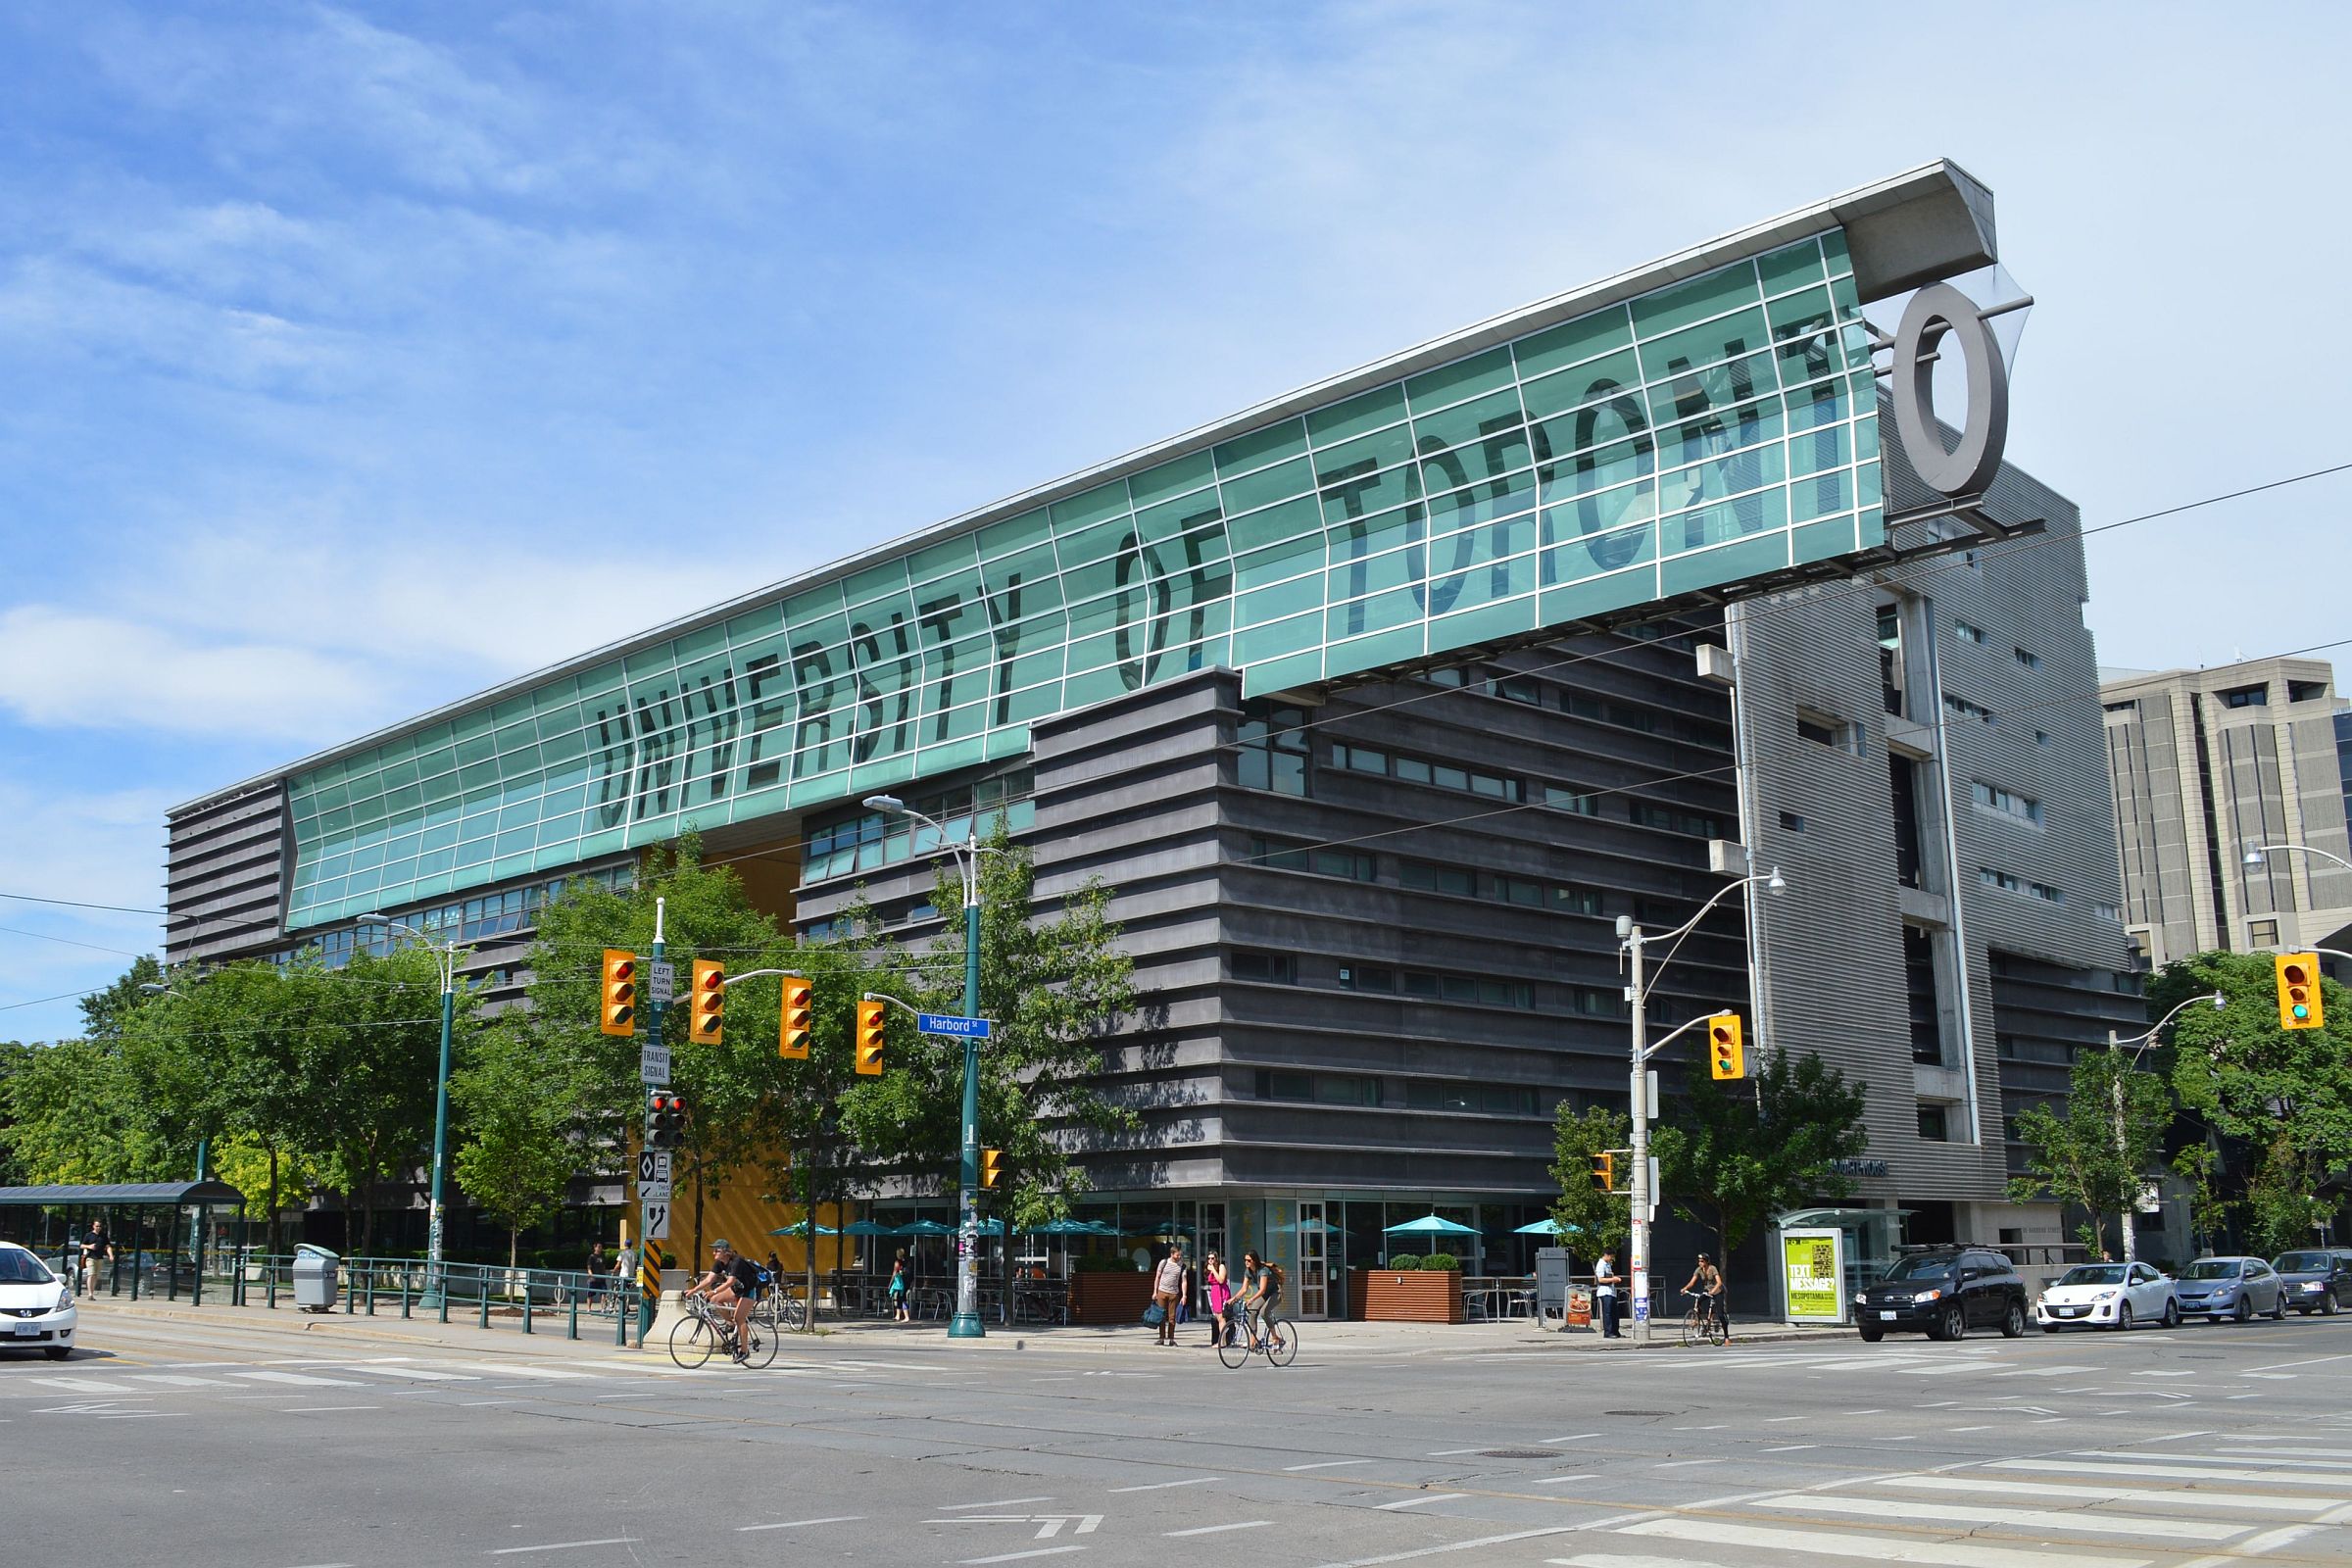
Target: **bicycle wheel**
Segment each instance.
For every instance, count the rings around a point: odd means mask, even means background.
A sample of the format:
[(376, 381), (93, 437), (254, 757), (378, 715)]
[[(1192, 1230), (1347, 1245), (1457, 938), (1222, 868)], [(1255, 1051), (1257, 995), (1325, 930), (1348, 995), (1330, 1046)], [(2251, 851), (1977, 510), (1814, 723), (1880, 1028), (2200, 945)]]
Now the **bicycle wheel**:
[(1694, 1309), (1684, 1316), (1681, 1327), (1681, 1343), (1684, 1348), (1690, 1348), (1705, 1342), (1705, 1332), (1701, 1325), (1702, 1320), (1699, 1312)]
[(690, 1314), (674, 1323), (669, 1333), (668, 1342), (669, 1352), (674, 1362), (683, 1369), (695, 1369), (705, 1364), (717, 1349), (718, 1336), (712, 1325), (699, 1315)]
[(1223, 1365), (1230, 1369), (1238, 1369), (1245, 1364), (1250, 1352), (1248, 1348), (1250, 1326), (1247, 1318), (1238, 1314), (1227, 1321), (1225, 1337), (1218, 1345), (1218, 1356)]
[(746, 1327), (743, 1365), (754, 1368), (763, 1368), (771, 1364), (777, 1355), (781, 1335), (772, 1323), (756, 1314)]
[(1266, 1338), (1268, 1361), (1275, 1366), (1288, 1366), (1295, 1357), (1298, 1347), (1298, 1338), (1295, 1326), (1288, 1319), (1279, 1321), (1268, 1330)]
[(772, 1317), (779, 1331), (800, 1332), (807, 1326), (807, 1305), (799, 1298), (779, 1297), (775, 1302)]
[(1728, 1343), (1728, 1324), (1710, 1313), (1706, 1317), (1703, 1330), (1704, 1336), (1709, 1344), (1716, 1347), (1722, 1347)]

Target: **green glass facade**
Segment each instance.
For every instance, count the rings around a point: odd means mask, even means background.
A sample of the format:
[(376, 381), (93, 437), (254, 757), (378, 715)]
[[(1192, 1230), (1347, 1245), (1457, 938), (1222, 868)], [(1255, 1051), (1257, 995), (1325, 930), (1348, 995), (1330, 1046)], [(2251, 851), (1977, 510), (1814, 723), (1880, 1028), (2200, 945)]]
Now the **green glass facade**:
[(1843, 233), (1833, 229), (1122, 475), (1078, 495), (847, 567), (756, 608), (298, 774), (289, 785), (297, 862), (287, 924), (311, 927), (784, 809), (830, 803), (1028, 750), (1028, 722), (1209, 665), (1239, 667), (1251, 694), (1348, 675), (1852, 553), (1883, 540), (1875, 392)]

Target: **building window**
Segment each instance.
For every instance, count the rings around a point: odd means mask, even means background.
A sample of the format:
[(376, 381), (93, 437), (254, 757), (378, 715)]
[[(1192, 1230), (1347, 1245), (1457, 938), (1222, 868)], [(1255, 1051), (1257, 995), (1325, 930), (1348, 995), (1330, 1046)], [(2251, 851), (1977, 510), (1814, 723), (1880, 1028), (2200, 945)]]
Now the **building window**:
[(1529, 1115), (1537, 1114), (1537, 1097), (1535, 1089), (1506, 1086), (1467, 1084), (1456, 1080), (1434, 1080), (1414, 1079), (1405, 1085), (1406, 1105), (1415, 1110)]
[(1913, 1060), (1936, 1065), (1943, 1060), (1941, 1024), (1937, 998), (1934, 939), (1926, 930), (1906, 924), (1902, 929), (1902, 940), (1907, 1008)]
[(1344, 964), (1338, 970), (1341, 988), (1356, 991), (1386, 994), (1396, 990), (1396, 978), (1394, 969), (1383, 965)]
[(1921, 1140), (1939, 1143), (1948, 1141), (1946, 1108), (1940, 1104), (1922, 1104), (1917, 1107), (1918, 1134)]
[(2041, 802), (1981, 780), (1973, 780), (1971, 786), (1972, 800), (1981, 808), (2014, 816), (2038, 826), (2043, 822)]
[(2063, 892), (2057, 888), (2019, 877), (2014, 874), (1985, 867), (1980, 867), (1980, 879), (1983, 884), (2009, 892), (2038, 899), (2051, 904), (2060, 904), (2064, 902)]
[(2051, 736), (2045, 731), (2036, 729), (2034, 736), (2034, 744), (2038, 747), (2045, 747), (2051, 744)]
[(2299, 681), (2290, 679), (2287, 683), (2287, 699), (2290, 704), (2325, 699), (2328, 694), (2327, 681)]
[(1582, 1015), (1612, 1018), (1629, 1015), (1623, 992), (1592, 987), (1574, 987), (1572, 991), (1572, 1001), (1575, 1010)]
[(2279, 928), (2277, 919), (2251, 921), (2249, 925), (2249, 944), (2256, 948), (2277, 948), (2279, 940)]
[(1253, 700), (1244, 705), (1244, 716), (1236, 731), (1237, 757), (1236, 782), (1242, 787), (1301, 796), (1309, 795), (1307, 715), (1302, 709)]
[(1838, 719), (1800, 711), (1796, 718), (1796, 729), (1800, 738), (1831, 748), (1847, 751), (1855, 750), (1852, 726)]
[(1947, 711), (1956, 716), (1976, 718), (1989, 725), (1996, 721), (1991, 710), (1970, 700), (1945, 692), (1943, 696), (1943, 704)]
[(1575, 814), (1596, 816), (1600, 814), (1599, 797), (1592, 793), (1578, 791), (1545, 783), (1543, 787), (1543, 803), (1547, 807)]
[(2121, 924), (2122, 912), (2119, 906), (2103, 903), (2096, 903), (2093, 906), (2094, 912), (2098, 917)]
[(1399, 882), (1403, 887), (1417, 891), (1437, 892), (1461, 897), (1476, 897), (1478, 875), (1465, 867), (1437, 865), (1407, 860), (1398, 862)]
[(1469, 671), (1460, 665), (1432, 669), (1422, 677), (1432, 685), (1447, 688), (1462, 688), (1468, 683)]
[(1386, 775), (1389, 770), (1389, 758), (1384, 752), (1363, 747), (1335, 744), (1331, 752), (1331, 761), (1334, 766), (1352, 771)]
[(1236, 950), (1229, 955), (1229, 972), (1233, 978), (1239, 980), (1285, 984), (1295, 984), (1297, 979), (1295, 957), (1288, 954), (1244, 950)]
[(2125, 700), (2102, 704), (2103, 710), (2108, 713), (2125, 714), (2136, 716), (2140, 708), (2136, 700)]
[(1489, 680), (1486, 688), (1489, 694), (1518, 703), (1540, 707), (1544, 704), (1541, 686), (1534, 680), (1521, 676), (1502, 676)]
[(2222, 690), (2217, 694), (2224, 706), (2230, 709), (2268, 706), (2268, 691), (2267, 682)]
[(1702, 838), (1713, 839), (1721, 836), (1719, 820), (1713, 816), (1637, 801), (1631, 805), (1630, 819), (1639, 825)]
[(1787, 831), (1794, 833), (1802, 833), (1806, 831), (1806, 820), (1801, 814), (1782, 810), (1779, 814), (1780, 826)]
[(2022, 647), (2013, 647), (2013, 657), (2017, 662), (2030, 669), (2038, 669), (2042, 663), (2038, 656)]
[(1983, 630), (1968, 622), (1955, 620), (1954, 631), (1960, 639), (1971, 644), (1982, 645), (1986, 638)]

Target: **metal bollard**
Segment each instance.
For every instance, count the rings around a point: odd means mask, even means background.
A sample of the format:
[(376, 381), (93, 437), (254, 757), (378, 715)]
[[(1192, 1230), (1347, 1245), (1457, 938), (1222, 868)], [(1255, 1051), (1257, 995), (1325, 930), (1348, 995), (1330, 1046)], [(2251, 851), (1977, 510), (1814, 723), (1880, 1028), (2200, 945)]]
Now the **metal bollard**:
[(579, 1298), (581, 1293), (576, 1290), (570, 1293), (568, 1319), (567, 1338), (576, 1342), (579, 1338), (578, 1323)]
[(533, 1298), (530, 1281), (527, 1273), (524, 1278), (522, 1298), (522, 1332), (527, 1336), (533, 1334)]

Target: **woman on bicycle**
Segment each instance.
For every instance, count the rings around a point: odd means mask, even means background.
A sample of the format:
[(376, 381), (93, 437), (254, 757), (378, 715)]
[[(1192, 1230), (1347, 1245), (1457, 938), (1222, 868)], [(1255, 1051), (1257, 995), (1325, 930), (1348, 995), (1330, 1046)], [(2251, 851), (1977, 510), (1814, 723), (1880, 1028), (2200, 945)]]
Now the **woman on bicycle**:
[(1257, 1350), (1265, 1346), (1259, 1333), (1270, 1336), (1279, 1320), (1283, 1279), (1280, 1268), (1263, 1260), (1251, 1250), (1244, 1254), (1245, 1289), (1239, 1304), (1255, 1317), (1250, 1348)]
[(894, 1261), (888, 1287), (888, 1293), (896, 1323), (909, 1323), (908, 1295), (911, 1283), (908, 1259), (906, 1249), (899, 1249)]
[(1729, 1340), (1724, 1280), (1706, 1252), (1700, 1252), (1691, 1276), (1683, 1289), (1688, 1294), (1699, 1297), (1702, 1309), (1723, 1331), (1725, 1341)]
[(1211, 1250), (1205, 1254), (1202, 1272), (1206, 1287), (1210, 1334), (1207, 1344), (1213, 1348), (1230, 1342), (1231, 1326), (1226, 1314), (1233, 1295), (1228, 1272), (1217, 1251)]

